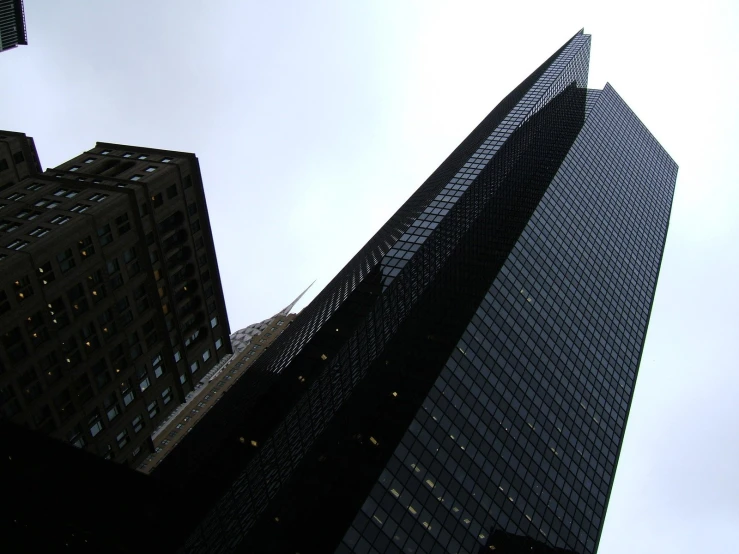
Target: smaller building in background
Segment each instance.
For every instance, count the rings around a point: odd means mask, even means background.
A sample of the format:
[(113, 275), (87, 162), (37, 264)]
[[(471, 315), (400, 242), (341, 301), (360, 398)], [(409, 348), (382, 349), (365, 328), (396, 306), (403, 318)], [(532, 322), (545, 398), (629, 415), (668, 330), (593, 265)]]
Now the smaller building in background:
[(23, 4), (22, 0), (0, 0), (0, 51), (8, 50), (19, 45), (27, 45), (27, 39)]
[(0, 131), (0, 415), (16, 424), (135, 468), (154, 450), (150, 435), (221, 360), (231, 355), (228, 322), (198, 160), (194, 154), (116, 144), (102, 143), (51, 170), (42, 172), (33, 139), (21, 133)]
[(152, 438), (155, 449), (141, 464), (137, 469), (147, 474), (153, 471), (158, 465), (225, 394), (238, 379), (249, 369), (252, 364), (282, 333), (298, 314), (292, 312), (293, 308), (311, 286), (282, 310), (273, 316), (260, 322), (248, 326), (234, 333), (230, 337), (233, 351), (232, 355), (224, 358), (200, 380), (187, 397), (153, 433)]

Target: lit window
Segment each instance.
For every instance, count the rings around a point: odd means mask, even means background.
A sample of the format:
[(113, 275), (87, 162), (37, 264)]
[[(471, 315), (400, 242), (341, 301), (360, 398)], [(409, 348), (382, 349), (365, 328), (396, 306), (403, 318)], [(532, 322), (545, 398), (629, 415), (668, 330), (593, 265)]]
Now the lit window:
[(49, 233), (49, 229), (43, 228), (45, 227), (38, 227), (28, 233), (30, 236), (41, 237)]
[(211, 355), (211, 353), (209, 349), (206, 349), (202, 354), (203, 361), (206, 361), (210, 359)]
[(26, 190), (33, 191), (37, 191), (41, 189), (45, 185), (37, 183), (34, 183), (26, 187)]
[(96, 193), (94, 194), (88, 198), (89, 201), (100, 202), (101, 202), (107, 198), (107, 195), (100, 193)]
[(199, 366), (198, 362), (196, 361), (195, 361), (191, 363), (190, 368), (191, 373), (195, 373), (198, 370)]
[(217, 317), (213, 317), (210, 321), (210, 324), (212, 328), (215, 328), (218, 324)]
[(109, 150), (105, 150), (100, 153), (103, 155), (111, 154), (110, 153), (111, 151)]
[(144, 160), (148, 158), (148, 155), (147, 155), (141, 154), (143, 155), (139, 155), (137, 159), (140, 160)]
[(85, 204), (79, 203), (78, 203), (69, 210), (73, 212), (81, 213), (85, 212), (90, 206)]
[(54, 224), (62, 225), (70, 220), (70, 217), (66, 216), (55, 216), (50, 222)]
[(161, 160), (163, 164), (164, 163), (170, 163), (172, 160), (172, 158), (171, 158), (166, 157)]
[(131, 153), (124, 153), (123, 157), (126, 158), (130, 158), (134, 155)]
[(148, 166), (145, 171), (150, 173), (156, 171), (157, 168), (153, 166)]
[(181, 357), (181, 355), (179, 351), (177, 351), (174, 353), (174, 357), (175, 361), (176, 362), (180, 361)]
[(217, 350), (221, 348), (223, 344), (223, 342), (221, 338), (220, 338), (216, 340), (215, 345)]
[(135, 175), (131, 177), (130, 176), (130, 180), (134, 181), (138, 181), (143, 177), (140, 175)]
[(80, 169), (80, 166), (73, 166), (69, 168), (68, 171), (72, 172), (77, 171)]
[(6, 247), (6, 248), (14, 250), (20, 250), (24, 248), (30, 243), (28, 241), (20, 240), (15, 240)]
[(13, 201), (17, 201), (21, 199), (25, 196), (25, 194), (19, 193), (13, 193), (7, 197), (7, 199)]
[(87, 164), (93, 163), (96, 159), (97, 158), (88, 158), (84, 160), (84, 163)]

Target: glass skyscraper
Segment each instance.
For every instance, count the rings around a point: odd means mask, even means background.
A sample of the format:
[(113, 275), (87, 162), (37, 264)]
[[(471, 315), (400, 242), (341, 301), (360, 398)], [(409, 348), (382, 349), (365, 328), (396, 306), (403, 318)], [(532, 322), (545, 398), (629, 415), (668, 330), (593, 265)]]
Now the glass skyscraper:
[(677, 166), (609, 84), (602, 90), (587, 89), (590, 36), (579, 32), (513, 91), (482, 122), (301, 314), (218, 407), (152, 475), (165, 486), (176, 487), (209, 468), (213, 472), (210, 511), (194, 515), (184, 552), (308, 552), (472, 552), (496, 549), (496, 538), (518, 536), (550, 548), (582, 553), (596, 551), (633, 391), (666, 236)]
[[(667, 232), (677, 166), (609, 84), (602, 90), (587, 89), (590, 37), (580, 31), (532, 73), (488, 115), (293, 322), (149, 476), (128, 477), (127, 490), (138, 499), (149, 486), (155, 493), (144, 512), (131, 512), (126, 529), (157, 529), (176, 552), (387, 553), (596, 552), (633, 392)], [(173, 519), (162, 506), (186, 506)], [(74, 525), (92, 534), (98, 532), (82, 519)]]

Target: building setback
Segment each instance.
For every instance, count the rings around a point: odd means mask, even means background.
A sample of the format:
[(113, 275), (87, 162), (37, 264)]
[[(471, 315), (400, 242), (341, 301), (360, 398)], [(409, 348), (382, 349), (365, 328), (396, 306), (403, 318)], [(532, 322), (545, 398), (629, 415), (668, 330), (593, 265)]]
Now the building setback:
[[(128, 507), (117, 524), (129, 530), (121, 550), (138, 551), (153, 528), (158, 548), (184, 553), (241, 552), (320, 553), (596, 552), (633, 392), (667, 232), (677, 166), (609, 84), (602, 90), (587, 89), (590, 37), (581, 31), (571, 38), (496, 107), (323, 290), (150, 475), (100, 477), (106, 483), (125, 481), (129, 493), (118, 499)], [(102, 545), (109, 541), (105, 517), (93, 511), (60, 514), (19, 494), (11, 536), (51, 544), (75, 540), (82, 532)], [(58, 452), (54, 464), (24, 464), (4, 459), (44, 448), (26, 437), (31, 447), (22, 449), (18, 428), (0, 429), (0, 475), (26, 482), (56, 483), (59, 477), (96, 461), (69, 447), (69, 457)], [(134, 509), (147, 489), (152, 492), (145, 511)], [(187, 505), (173, 516), (172, 505)]]
[(0, 52), (13, 48), (19, 45), (27, 45), (27, 41), (24, 9), (22, 0), (0, 0)]
[(228, 324), (197, 158), (192, 154), (103, 143), (56, 168), (42, 173), (32, 139), (20, 133), (0, 131), (0, 412), (11, 421), (109, 459), (135, 467), (154, 449), (148, 436), (193, 387), (230, 349)]

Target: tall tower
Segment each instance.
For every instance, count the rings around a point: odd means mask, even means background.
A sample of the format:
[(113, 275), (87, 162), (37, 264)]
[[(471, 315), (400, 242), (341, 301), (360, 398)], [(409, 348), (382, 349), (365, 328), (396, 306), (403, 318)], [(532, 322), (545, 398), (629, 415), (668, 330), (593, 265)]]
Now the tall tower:
[(233, 548), (257, 552), (473, 552), (497, 548), (495, 541), (530, 543), (582, 553), (596, 551), (633, 391), (666, 236), (677, 166), (609, 84), (602, 90), (587, 89), (590, 36), (579, 32), (514, 90), (478, 126), (314, 300), (209, 415), (152, 474), (159, 484), (181, 489), (203, 472), (209, 472), (211, 486), (198, 494), (210, 510), (192, 514), (195, 529), (186, 541), (186, 553)]
[(42, 172), (32, 138), (0, 130), (0, 415), (22, 426), (62, 440), (103, 457), (135, 467), (154, 450), (149, 436), (213, 366), (230, 352), (229, 329), (197, 157), (187, 153), (103, 143), (52, 170)]
[(19, 45), (26, 45), (27, 41), (24, 9), (22, 0), (0, 0), (0, 52), (13, 48)]

